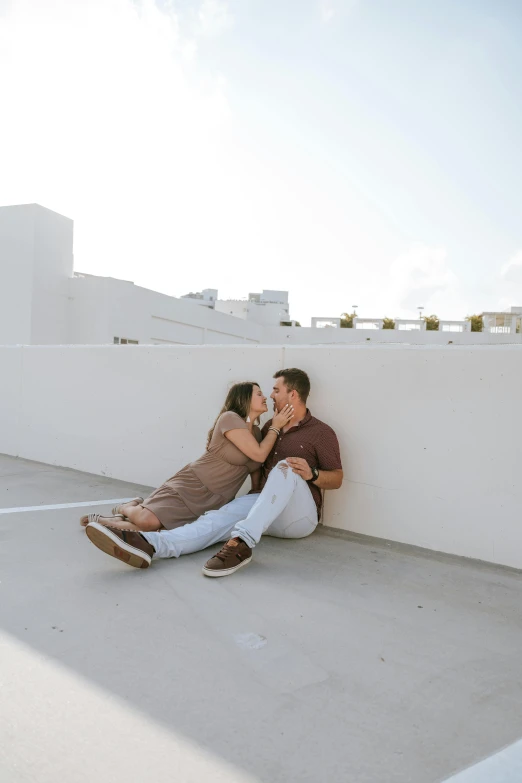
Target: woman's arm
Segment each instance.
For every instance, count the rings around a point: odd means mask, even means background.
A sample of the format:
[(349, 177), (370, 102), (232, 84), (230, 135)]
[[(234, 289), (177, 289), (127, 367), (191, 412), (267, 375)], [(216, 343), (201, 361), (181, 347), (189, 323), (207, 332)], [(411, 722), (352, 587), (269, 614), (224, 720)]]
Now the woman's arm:
[[(260, 444), (248, 429), (230, 429), (223, 434), (250, 459), (261, 463), (265, 461), (272, 449), (277, 439), (277, 433), (270, 429)], [(293, 407), (288, 404), (283, 410), (275, 415), (272, 421), (272, 426), (279, 430), (287, 424), (292, 418), (294, 414)]]
[(260, 444), (248, 429), (232, 429), (224, 433), (226, 438), (229, 440), (250, 459), (261, 463), (265, 461), (273, 447), (277, 438), (277, 433), (271, 429)]

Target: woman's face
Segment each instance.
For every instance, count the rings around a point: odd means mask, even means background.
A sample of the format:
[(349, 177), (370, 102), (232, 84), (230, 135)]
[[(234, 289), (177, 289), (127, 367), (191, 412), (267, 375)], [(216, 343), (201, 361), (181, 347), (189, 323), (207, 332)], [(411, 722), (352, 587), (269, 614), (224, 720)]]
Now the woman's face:
[(259, 386), (255, 385), (254, 384), (252, 397), (251, 402), (251, 414), (255, 414), (255, 417), (259, 416), (267, 411), (268, 409), (266, 396), (265, 396)]

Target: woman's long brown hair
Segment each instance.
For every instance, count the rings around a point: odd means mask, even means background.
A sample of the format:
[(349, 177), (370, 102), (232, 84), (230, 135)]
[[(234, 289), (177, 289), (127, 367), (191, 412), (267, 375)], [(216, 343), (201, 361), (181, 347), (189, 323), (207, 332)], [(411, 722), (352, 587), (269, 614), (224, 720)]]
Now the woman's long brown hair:
[(227, 395), (225, 402), (208, 434), (206, 448), (208, 450), (214, 431), (216, 425), (219, 418), (224, 412), (233, 411), (246, 421), (249, 414), (254, 387), (260, 385), (255, 382), (248, 381), (234, 384), (230, 389)]

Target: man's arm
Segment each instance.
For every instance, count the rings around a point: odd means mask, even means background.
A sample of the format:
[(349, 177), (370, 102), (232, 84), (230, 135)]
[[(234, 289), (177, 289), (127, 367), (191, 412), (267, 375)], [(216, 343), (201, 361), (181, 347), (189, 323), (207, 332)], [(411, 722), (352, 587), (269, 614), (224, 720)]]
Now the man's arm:
[(337, 489), (341, 487), (343, 480), (343, 470), (339, 469), (333, 470), (320, 470), (318, 479), (313, 483), (321, 489)]
[[(337, 489), (341, 487), (343, 479), (343, 469), (335, 469), (333, 470), (319, 470), (319, 475), (316, 481), (312, 482), (320, 489)], [(294, 473), (301, 476), (305, 481), (310, 481), (313, 477), (312, 471), (306, 460), (302, 458), (287, 458), (286, 461), (290, 466)]]

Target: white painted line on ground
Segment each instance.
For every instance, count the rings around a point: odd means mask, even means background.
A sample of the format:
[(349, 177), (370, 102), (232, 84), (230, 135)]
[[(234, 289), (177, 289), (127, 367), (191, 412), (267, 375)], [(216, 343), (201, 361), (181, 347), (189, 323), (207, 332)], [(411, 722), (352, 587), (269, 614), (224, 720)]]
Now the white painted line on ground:
[(522, 779), (522, 739), (486, 759), (446, 780), (445, 783), (520, 783)]
[(91, 501), (87, 501), (72, 503), (22, 507), (4, 508), (0, 508), (0, 514), (9, 514), (25, 512), (38, 511), (56, 510), (68, 508), (78, 508), (82, 507), (107, 505), (111, 506), (129, 501), (134, 498), (120, 498), (116, 499)]

